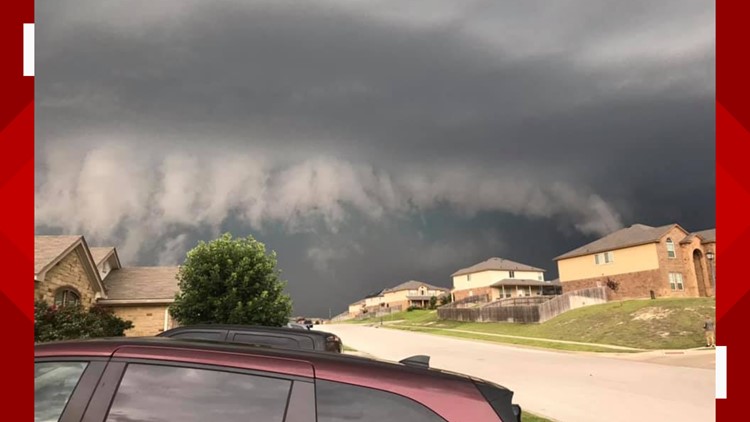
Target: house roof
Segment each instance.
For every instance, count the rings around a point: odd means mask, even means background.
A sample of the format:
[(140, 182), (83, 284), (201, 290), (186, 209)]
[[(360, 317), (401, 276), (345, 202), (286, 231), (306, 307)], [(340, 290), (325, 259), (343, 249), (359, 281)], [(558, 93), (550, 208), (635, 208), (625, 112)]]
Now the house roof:
[(713, 229), (709, 229), (695, 232), (691, 233), (683, 239), (680, 243), (686, 244), (691, 242), (693, 238), (697, 237), (701, 239), (701, 243), (716, 243), (716, 232), (715, 228)]
[(382, 296), (384, 290), (379, 290), (381, 291), (374, 292), (366, 296), (365, 295), (365, 299), (377, 297)]
[(92, 256), (94, 261), (97, 266), (101, 264), (105, 260), (112, 255), (115, 251), (115, 247), (90, 247), (89, 250)]
[(544, 281), (524, 279), (504, 279), (494, 283), (490, 285), (490, 287), (511, 286), (560, 286), (559, 278), (555, 280), (549, 281)]
[(651, 243), (657, 242), (670, 230), (675, 226), (680, 227), (676, 224), (672, 224), (656, 227), (639, 224), (635, 224), (627, 228), (621, 229), (601, 238), (557, 257), (553, 260), (559, 260), (619, 249)]
[(117, 301), (151, 301), (160, 300), (164, 301), (173, 300), (179, 289), (178, 281), (176, 277), (179, 267), (125, 267), (112, 271), (104, 281), (109, 297), (101, 303)]
[(506, 259), (502, 258), (494, 257), (487, 260), (466, 268), (460, 269), (451, 276), (456, 276), (491, 270), (497, 270), (506, 271), (510, 270), (515, 271), (524, 271), (545, 272), (545, 270)]
[(45, 271), (55, 264), (60, 259), (75, 248), (82, 239), (82, 236), (76, 235), (67, 235), (65, 236), (35, 236), (34, 241), (34, 260), (35, 274), (39, 274)]
[(445, 291), (449, 291), (449, 289), (441, 287), (434, 286), (423, 282), (412, 280), (400, 284), (394, 287), (390, 288), (384, 290), (383, 293), (400, 291), (407, 290), (415, 290), (422, 286), (426, 286), (428, 289)]

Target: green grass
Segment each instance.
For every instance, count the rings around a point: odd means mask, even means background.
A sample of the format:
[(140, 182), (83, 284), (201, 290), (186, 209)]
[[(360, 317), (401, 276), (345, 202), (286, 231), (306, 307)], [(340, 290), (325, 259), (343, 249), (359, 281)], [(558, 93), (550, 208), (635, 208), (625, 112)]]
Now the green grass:
[[(704, 340), (702, 326), (705, 318), (715, 316), (715, 298), (670, 298), (666, 299), (623, 301), (585, 307), (570, 311), (542, 324), (486, 323), (470, 323), (438, 320), (436, 311), (415, 310), (410, 312), (402, 312), (383, 317), (383, 322), (399, 329), (414, 330), (452, 336), (568, 350), (601, 351), (614, 351), (607, 348), (480, 335), (485, 333), (622, 346), (643, 349), (683, 349), (703, 346)], [(380, 323), (380, 318), (373, 318), (355, 322), (363, 324)], [(446, 329), (473, 331), (478, 334), (446, 331)]]
[(538, 416), (532, 414), (525, 411), (523, 411), (522, 416), (522, 421), (525, 422), (552, 422), (551, 420)]

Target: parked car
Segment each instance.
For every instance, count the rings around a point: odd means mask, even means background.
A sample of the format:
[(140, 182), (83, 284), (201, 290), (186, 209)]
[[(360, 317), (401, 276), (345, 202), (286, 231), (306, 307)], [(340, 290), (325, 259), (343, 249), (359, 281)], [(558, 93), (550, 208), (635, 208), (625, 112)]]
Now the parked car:
[(310, 327), (308, 327), (302, 324), (296, 323), (288, 323), (287, 326), (289, 328), (294, 328), (299, 329), (310, 330)]
[(339, 337), (331, 333), (308, 330), (303, 331), (297, 328), (235, 325), (209, 324), (179, 327), (160, 333), (157, 337), (171, 337), (189, 339), (199, 339), (226, 342), (251, 344), (285, 348), (323, 351), (337, 353), (343, 353), (343, 344)]
[(521, 408), (511, 404), (513, 392), (501, 386), (474, 378), (428, 368), (425, 357), (415, 357), (396, 364), (346, 355), (179, 339), (152, 337), (85, 340), (40, 344), (35, 346), (35, 421), (79, 422), (84, 421), (177, 421), (186, 422), (221, 421), (336, 422), (345, 421), (378, 422), (387, 421), (512, 422), (521, 421)]

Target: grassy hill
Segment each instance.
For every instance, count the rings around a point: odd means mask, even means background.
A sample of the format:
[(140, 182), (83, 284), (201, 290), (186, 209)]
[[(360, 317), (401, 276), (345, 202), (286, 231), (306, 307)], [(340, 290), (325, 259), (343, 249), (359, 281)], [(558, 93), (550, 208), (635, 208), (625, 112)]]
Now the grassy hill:
[[(614, 351), (609, 349), (559, 343), (537, 342), (530, 340), (493, 336), (502, 335), (613, 345), (643, 349), (681, 349), (705, 346), (702, 327), (704, 320), (715, 315), (715, 298), (671, 298), (667, 299), (623, 301), (585, 307), (568, 312), (542, 324), (484, 323), (467, 323), (438, 320), (436, 311), (423, 311), (401, 312), (383, 318), (383, 322), (395, 328), (424, 331), (440, 334), (510, 343), (524, 344), (562, 349), (598, 351)], [(379, 323), (381, 318), (371, 318), (356, 323)]]

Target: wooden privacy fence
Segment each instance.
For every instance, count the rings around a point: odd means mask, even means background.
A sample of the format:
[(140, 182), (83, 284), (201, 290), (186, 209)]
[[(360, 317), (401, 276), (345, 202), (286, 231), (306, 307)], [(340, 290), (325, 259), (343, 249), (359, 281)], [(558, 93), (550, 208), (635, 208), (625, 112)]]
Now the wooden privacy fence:
[(572, 309), (606, 302), (606, 287), (597, 287), (567, 293), (558, 296), (503, 299), (480, 306), (472, 308), (443, 306), (438, 309), (438, 319), (472, 322), (504, 322), (527, 323), (542, 323)]

